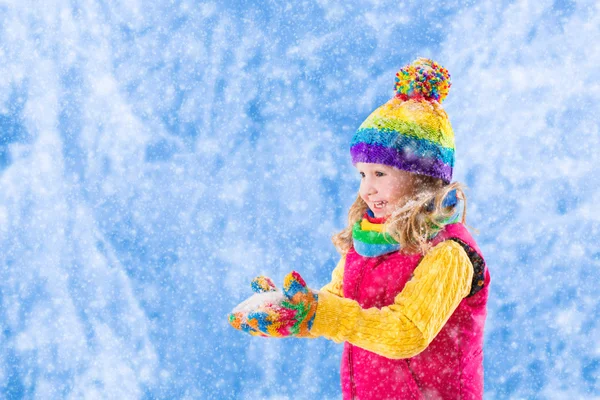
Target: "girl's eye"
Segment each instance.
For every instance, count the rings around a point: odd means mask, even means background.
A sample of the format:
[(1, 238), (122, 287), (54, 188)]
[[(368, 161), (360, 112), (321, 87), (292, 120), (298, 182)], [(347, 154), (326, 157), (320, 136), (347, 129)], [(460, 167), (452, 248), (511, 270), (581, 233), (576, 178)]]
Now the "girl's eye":
[(376, 174), (377, 177), (381, 177), (385, 175), (383, 172), (377, 171)]
[(363, 178), (365, 177), (365, 174), (362, 172), (360, 172), (360, 177)]

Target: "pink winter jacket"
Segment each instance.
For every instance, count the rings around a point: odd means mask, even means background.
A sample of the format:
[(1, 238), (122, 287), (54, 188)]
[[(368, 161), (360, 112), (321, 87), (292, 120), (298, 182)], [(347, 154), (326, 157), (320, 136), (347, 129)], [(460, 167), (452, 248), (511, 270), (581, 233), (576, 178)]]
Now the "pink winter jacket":
[[(412, 358), (404, 359), (390, 359), (345, 342), (341, 363), (341, 379), (344, 399), (376, 400), (395, 399), (483, 399), (483, 334), (490, 277), (478, 246), (461, 223), (449, 224), (432, 241), (433, 246), (445, 240), (453, 240), (460, 244), (466, 252), (474, 267), (474, 282), (478, 279), (481, 284), (474, 283), (470, 295), (463, 299), (446, 324), (425, 350)], [(370, 258), (361, 256), (351, 249), (346, 257), (343, 279), (343, 297), (357, 301), (363, 309), (374, 307), (380, 308), (393, 304), (395, 298), (401, 291), (422, 258), (420, 254), (409, 255), (398, 252)], [(382, 292), (382, 281), (387, 284)]]

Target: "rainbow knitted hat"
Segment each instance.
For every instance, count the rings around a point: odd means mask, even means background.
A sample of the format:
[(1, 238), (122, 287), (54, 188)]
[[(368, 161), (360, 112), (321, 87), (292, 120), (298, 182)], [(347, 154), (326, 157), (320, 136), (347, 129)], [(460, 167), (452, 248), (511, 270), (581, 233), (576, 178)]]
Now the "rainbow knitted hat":
[(454, 134), (447, 115), (440, 104), (447, 95), (451, 86), (450, 75), (446, 69), (430, 59), (419, 58), (411, 64), (401, 69), (396, 75), (395, 96), (386, 103), (378, 108), (360, 125), (351, 142), (351, 153), (353, 165), (359, 162), (383, 164), (418, 174), (441, 178), (446, 184), (451, 181), (454, 162)]

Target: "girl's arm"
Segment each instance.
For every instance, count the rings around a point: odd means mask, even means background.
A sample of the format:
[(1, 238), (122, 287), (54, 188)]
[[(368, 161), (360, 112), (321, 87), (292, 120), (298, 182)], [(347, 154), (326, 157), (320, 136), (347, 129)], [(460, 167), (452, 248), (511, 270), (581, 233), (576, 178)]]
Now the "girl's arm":
[(343, 278), (346, 256), (344, 255), (338, 263), (332, 273), (332, 277), (331, 281), (320, 289), (321, 292), (326, 291), (330, 293), (339, 297), (343, 297)]
[[(344, 255), (333, 270), (332, 275), (331, 281), (320, 289), (320, 293), (327, 292), (335, 296), (339, 297), (343, 297), (343, 278), (346, 256)], [(305, 337), (313, 339), (319, 337), (313, 334), (309, 331)]]
[(376, 308), (364, 309), (355, 301), (324, 291), (320, 291), (316, 315), (310, 334), (314, 336), (323, 336), (336, 342), (347, 341), (357, 346), (389, 358), (410, 358), (424, 350), (440, 331), (464, 297), (470, 293), (473, 275), (473, 267), (464, 249), (456, 242), (448, 240), (437, 245), (426, 254), (414, 272), (413, 277), (396, 297), (394, 304), (380, 309)]

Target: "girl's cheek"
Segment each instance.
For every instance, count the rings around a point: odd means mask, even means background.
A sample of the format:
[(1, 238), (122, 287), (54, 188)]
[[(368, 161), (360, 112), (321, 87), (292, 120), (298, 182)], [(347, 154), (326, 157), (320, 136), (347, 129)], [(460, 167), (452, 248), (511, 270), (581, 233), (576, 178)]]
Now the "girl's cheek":
[(359, 189), (359, 196), (364, 200), (362, 201), (366, 201), (365, 199), (365, 195), (363, 186), (361, 185)]

